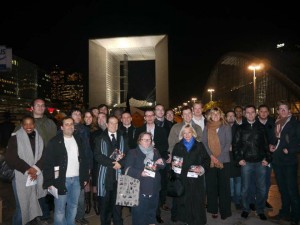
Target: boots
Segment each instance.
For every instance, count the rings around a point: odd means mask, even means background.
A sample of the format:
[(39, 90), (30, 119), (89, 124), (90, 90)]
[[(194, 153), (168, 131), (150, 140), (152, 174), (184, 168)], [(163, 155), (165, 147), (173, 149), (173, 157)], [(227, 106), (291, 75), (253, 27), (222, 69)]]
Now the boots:
[(96, 214), (99, 215), (100, 213), (99, 206), (98, 202), (97, 193), (93, 193), (93, 206)]
[(85, 213), (88, 214), (90, 213), (91, 207), (91, 194), (90, 196), (91, 192), (86, 192), (84, 193), (85, 197)]

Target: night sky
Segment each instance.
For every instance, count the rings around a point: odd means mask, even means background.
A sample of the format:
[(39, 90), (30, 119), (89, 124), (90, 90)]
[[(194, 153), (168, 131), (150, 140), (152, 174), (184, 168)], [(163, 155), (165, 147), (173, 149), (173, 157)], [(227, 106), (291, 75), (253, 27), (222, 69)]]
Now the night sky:
[(22, 2), (18, 4), (14, 2), (7, 2), (7, 7), (1, 7), (0, 34), (0, 44), (12, 48), (14, 54), (30, 61), (49, 71), (55, 64), (69, 71), (79, 71), (88, 77), (88, 39), (124, 36), (167, 34), (169, 38), (169, 47), (170, 105), (174, 106), (180, 104), (194, 96), (201, 97), (203, 89), (210, 72), (222, 55), (234, 51), (250, 52), (257, 50), (266, 50), (274, 46), (278, 43), (292, 40), (299, 41), (299, 20), (300, 14), (297, 7), (291, 3), (282, 2), (289, 5), (281, 5), (251, 2), (240, 2), (236, 4), (226, 2), (220, 3), (213, 1), (205, 5), (200, 1), (195, 1), (195, 3), (152, 0), (145, 3), (141, 1), (134, 2), (120, 1), (84, 1), (84, 3), (76, 3), (72, 1), (68, 4), (63, 1)]

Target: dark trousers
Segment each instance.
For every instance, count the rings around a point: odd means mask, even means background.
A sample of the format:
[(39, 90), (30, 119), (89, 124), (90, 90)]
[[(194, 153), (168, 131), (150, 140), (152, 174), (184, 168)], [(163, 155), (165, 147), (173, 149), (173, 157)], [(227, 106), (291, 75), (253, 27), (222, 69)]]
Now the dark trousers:
[(221, 218), (226, 218), (232, 215), (231, 210), (231, 204), (230, 181), (230, 164), (228, 163), (224, 163), (224, 167), (223, 169), (215, 168), (211, 168), (205, 173), (207, 197), (207, 212), (215, 214), (217, 214), (220, 209)]
[(163, 169), (159, 170), (161, 177), (161, 189), (159, 193), (159, 199), (157, 208), (156, 212), (156, 216), (161, 216), (161, 212), (160, 207), (161, 206), (166, 203), (167, 194), (168, 176), (168, 165)]
[(281, 208), (279, 212), (280, 216), (290, 216), (292, 221), (297, 222), (295, 223), (299, 222), (300, 216), (299, 211), (300, 213), (300, 206), (299, 193), (297, 181), (297, 169), (298, 165), (297, 164), (291, 165), (280, 165), (272, 164), (275, 174), (276, 179), (279, 189), (281, 196), (282, 207)]
[(111, 220), (113, 217), (113, 224), (116, 225), (123, 225), (122, 212), (122, 206), (116, 205), (115, 206), (116, 198), (116, 192), (117, 188), (114, 188), (114, 190), (108, 191), (107, 191), (105, 196), (103, 197), (98, 197), (100, 209), (100, 217), (101, 225), (109, 225), (111, 224)]

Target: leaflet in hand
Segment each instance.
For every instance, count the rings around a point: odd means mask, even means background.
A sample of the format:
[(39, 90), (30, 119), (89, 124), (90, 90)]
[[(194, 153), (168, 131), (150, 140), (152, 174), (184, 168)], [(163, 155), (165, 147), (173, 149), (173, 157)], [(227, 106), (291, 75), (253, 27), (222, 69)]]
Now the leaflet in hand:
[(37, 184), (37, 180), (36, 179), (34, 180), (33, 181), (30, 175), (27, 176), (26, 187), (36, 185)]
[(56, 187), (52, 186), (49, 188), (48, 187), (48, 192), (53, 195), (57, 200), (58, 198), (58, 189)]
[(150, 159), (146, 159), (148, 160), (146, 161), (144, 170), (148, 175), (149, 176), (154, 178), (155, 176), (156, 166), (155, 162)]
[(119, 149), (115, 149), (111, 155), (110, 154), (110, 158), (116, 161), (118, 161), (122, 159), (124, 155)]
[(172, 164), (174, 172), (178, 174), (181, 174), (182, 167), (183, 161), (183, 157), (175, 156), (174, 154)]
[(192, 165), (191, 165), (187, 174), (187, 177), (197, 178), (198, 176), (198, 175), (195, 171), (194, 173), (194, 169), (195, 169), (200, 166)]

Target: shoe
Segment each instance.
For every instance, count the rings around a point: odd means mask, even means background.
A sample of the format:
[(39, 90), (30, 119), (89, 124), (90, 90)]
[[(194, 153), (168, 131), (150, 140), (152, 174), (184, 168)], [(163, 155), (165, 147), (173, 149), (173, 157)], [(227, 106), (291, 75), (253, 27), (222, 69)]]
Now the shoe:
[(267, 220), (267, 216), (266, 218), (265, 214), (262, 213), (258, 215), (261, 220)]
[(249, 203), (249, 207), (252, 211), (256, 211), (256, 209), (255, 204), (251, 203), (250, 205)]
[(156, 216), (156, 219), (158, 223), (164, 223), (164, 221), (160, 216)]
[(89, 224), (89, 220), (88, 222), (85, 218), (80, 218), (82, 219), (76, 219), (76, 222), (81, 224), (82, 225), (88, 225)]
[(241, 218), (242, 217), (246, 219), (248, 217), (249, 213), (245, 211), (244, 210), (241, 214)]
[(170, 211), (170, 208), (165, 204), (164, 203), (161, 207), (162, 210), (166, 211)]
[(271, 209), (273, 208), (271, 204), (266, 201), (266, 206), (265, 204), (266, 208)]
[(273, 220), (280, 221), (278, 220), (290, 221), (290, 217), (286, 216), (283, 216), (279, 214), (278, 214), (274, 216), (269, 216), (270, 221), (271, 220)]
[(218, 214), (212, 214), (212, 217), (213, 219), (217, 219), (218, 218)]

